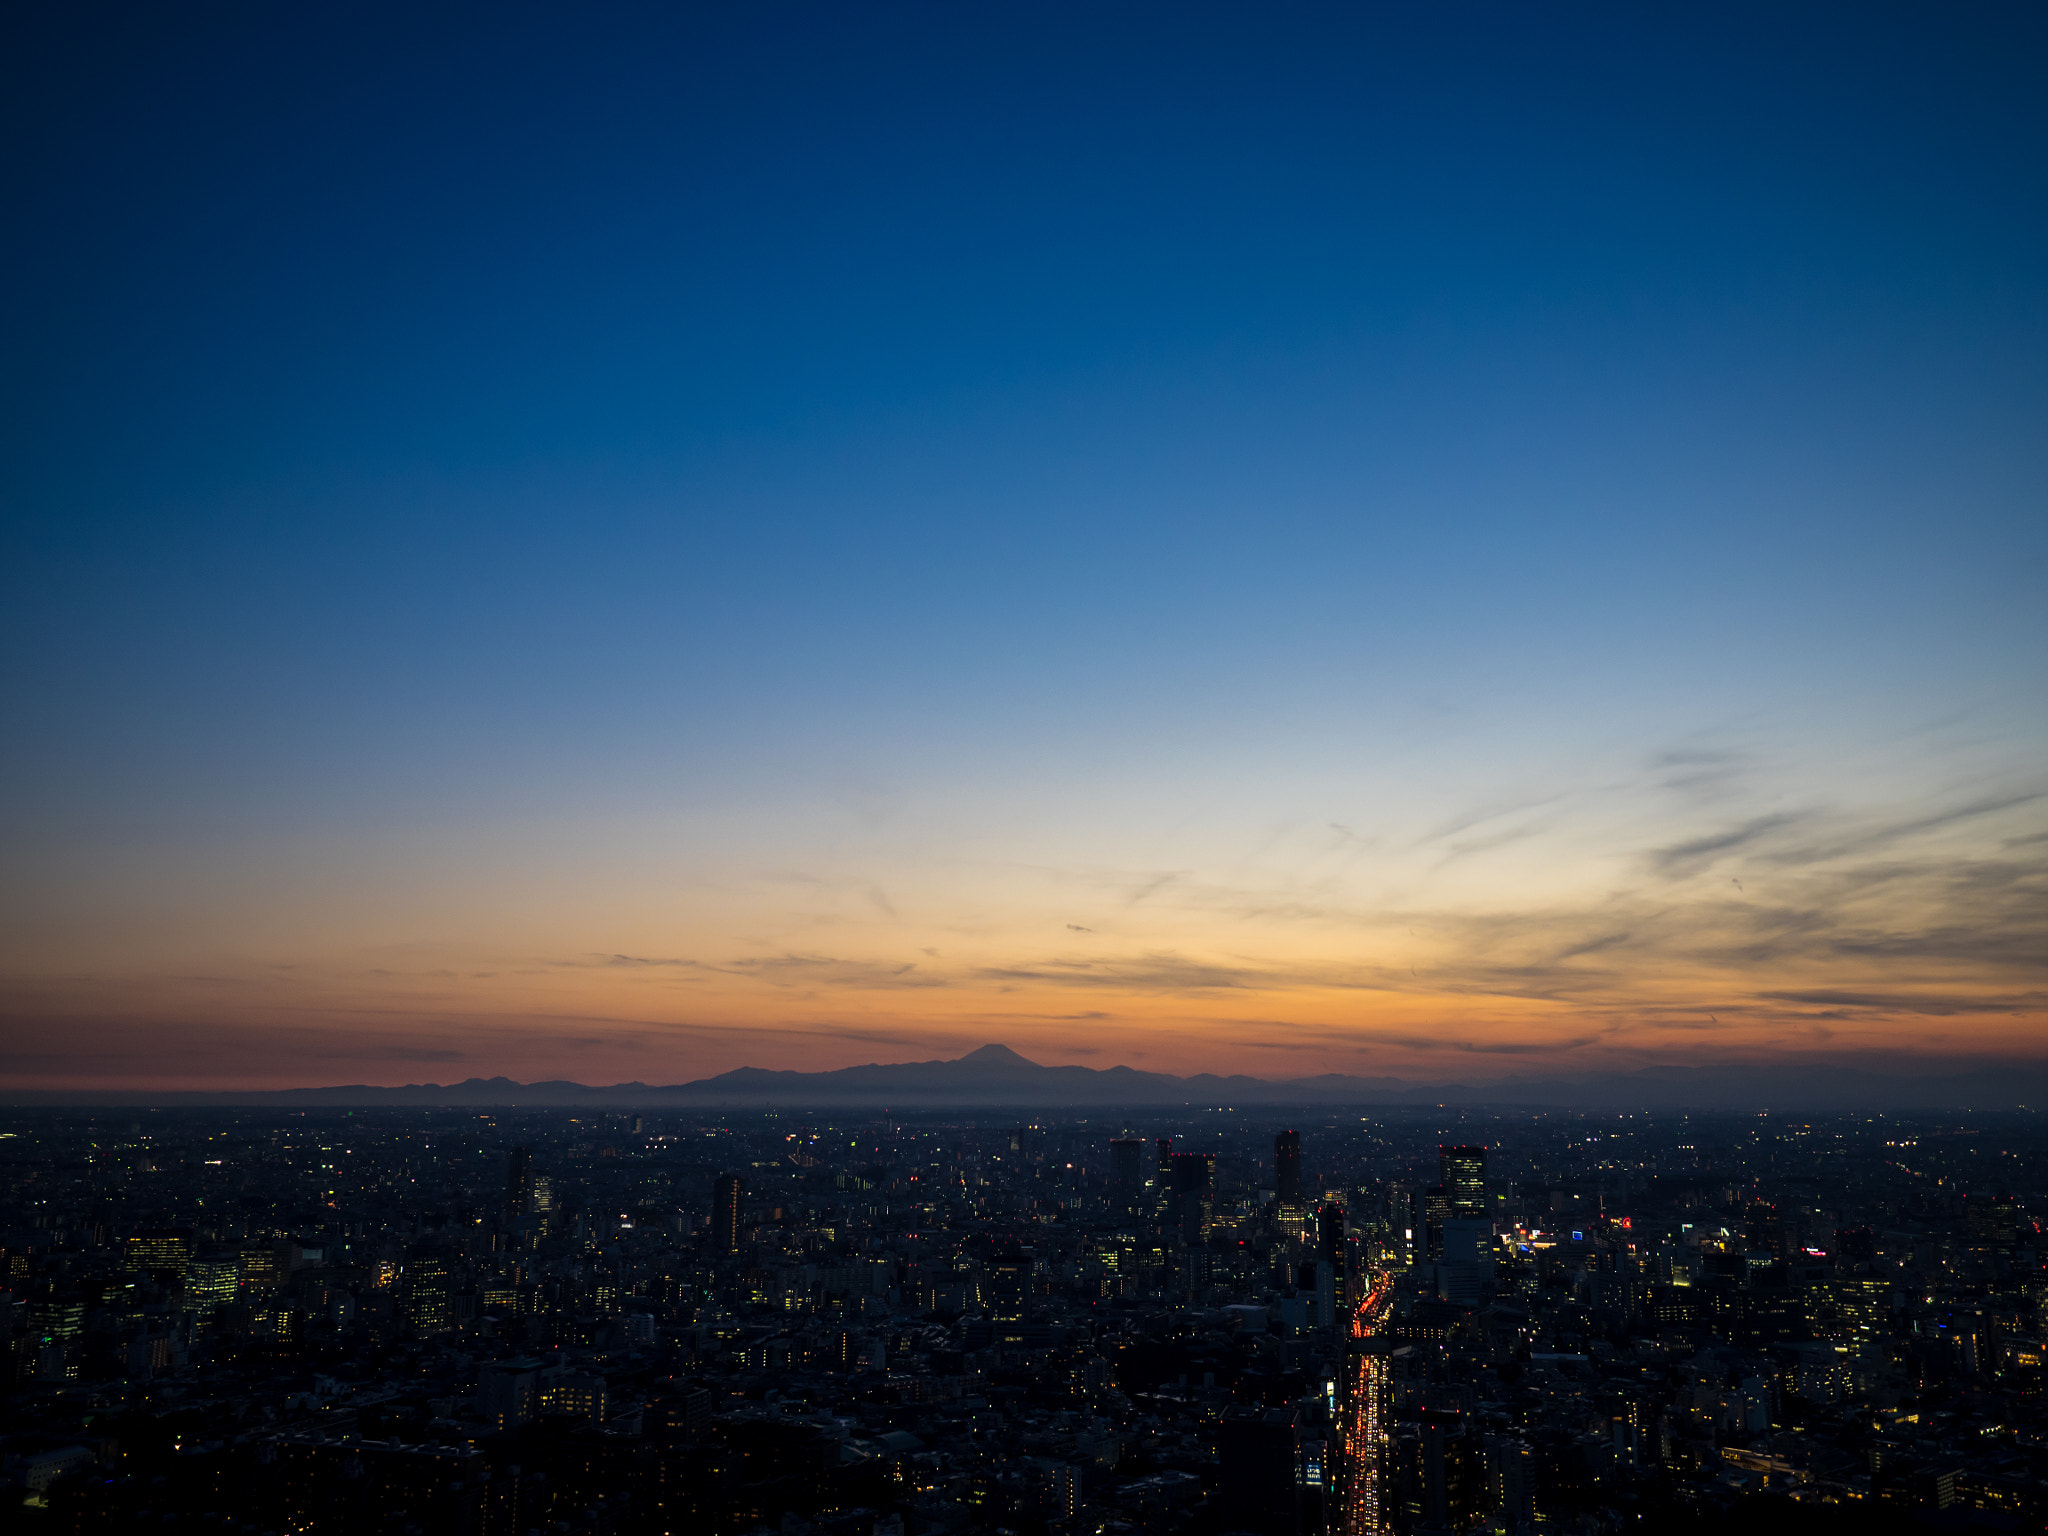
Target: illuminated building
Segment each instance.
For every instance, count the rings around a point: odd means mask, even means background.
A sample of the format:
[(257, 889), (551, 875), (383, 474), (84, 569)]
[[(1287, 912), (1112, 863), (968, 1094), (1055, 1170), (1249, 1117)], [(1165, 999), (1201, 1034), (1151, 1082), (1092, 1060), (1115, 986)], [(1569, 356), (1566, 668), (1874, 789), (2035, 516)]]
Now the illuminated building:
[(540, 1405), (543, 1413), (571, 1417), (595, 1423), (603, 1420), (606, 1411), (607, 1385), (604, 1377), (594, 1374), (550, 1371), (541, 1378)]
[(735, 1253), (739, 1250), (742, 1222), (743, 1184), (737, 1175), (725, 1175), (715, 1180), (711, 1234), (711, 1244), (714, 1250), (725, 1253)]
[(182, 1279), (190, 1262), (193, 1250), (192, 1233), (181, 1230), (138, 1232), (128, 1238), (124, 1245), (123, 1258), (124, 1266), (131, 1271), (153, 1274), (170, 1273)]
[(438, 1256), (425, 1256), (408, 1262), (406, 1274), (407, 1284), (406, 1315), (415, 1332), (424, 1337), (449, 1331), (455, 1326), (449, 1266), (446, 1260)]
[(1482, 1146), (1439, 1146), (1439, 1184), (1445, 1199), (1448, 1217), (1468, 1220), (1485, 1219), (1488, 1215), (1485, 1193), (1486, 1148)]
[(292, 1267), (291, 1250), (274, 1244), (244, 1248), (238, 1258), (239, 1287), (245, 1299), (258, 1299), (269, 1296), (281, 1288), (290, 1277)]
[(202, 1320), (210, 1318), (217, 1308), (235, 1302), (239, 1286), (239, 1260), (235, 1255), (195, 1259), (185, 1268), (185, 1299)]
[(76, 1338), (81, 1333), (86, 1310), (85, 1303), (76, 1297), (57, 1296), (35, 1300), (29, 1307), (29, 1325), (31, 1339), (40, 1344), (69, 1341)]
[(1054, 1463), (1048, 1469), (1048, 1514), (1053, 1521), (1071, 1521), (1080, 1511), (1082, 1487), (1080, 1468), (1062, 1463)]

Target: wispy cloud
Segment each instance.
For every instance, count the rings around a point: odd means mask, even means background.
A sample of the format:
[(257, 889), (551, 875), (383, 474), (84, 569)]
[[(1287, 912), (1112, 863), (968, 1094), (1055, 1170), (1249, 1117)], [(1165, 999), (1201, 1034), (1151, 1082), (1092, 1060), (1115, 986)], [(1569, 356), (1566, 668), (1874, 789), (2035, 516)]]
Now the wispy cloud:
[(1252, 968), (1199, 961), (1169, 952), (1155, 952), (1125, 959), (1052, 959), (1003, 967), (985, 967), (974, 974), (989, 980), (1012, 982), (1036, 982), (1062, 986), (1108, 988), (1150, 992), (1185, 992), (1258, 988), (1276, 984), (1276, 978)]
[(1528, 1056), (1564, 1055), (1580, 1050), (1599, 1041), (1603, 1036), (1598, 1032), (1540, 1040), (1481, 1040), (1454, 1036), (1411, 1033), (1389, 1033), (1376, 1035), (1365, 1050), (1395, 1046), (1414, 1051), (1485, 1055)]
[(913, 962), (889, 963), (806, 954), (784, 954), (772, 956), (738, 959), (708, 968), (727, 973), (751, 977), (779, 987), (827, 987), (837, 989), (881, 988), (888, 989), (941, 987), (948, 984), (945, 978), (922, 970)]
[(786, 953), (778, 955), (736, 958), (720, 962), (675, 958), (653, 958), (620, 954), (602, 955), (600, 964), (631, 969), (674, 969), (751, 978), (776, 986), (824, 986), (838, 988), (927, 988), (947, 985), (946, 979), (912, 962), (881, 962), (802, 953)]
[(1946, 995), (1939, 992), (1896, 992), (1872, 993), (1825, 989), (1798, 991), (1756, 993), (1758, 999), (1842, 1010), (1873, 1010), (1885, 1013), (1917, 1014), (1940, 1017), (1975, 1014), (2010, 1014), (2048, 1011), (2048, 994), (2038, 993), (1986, 997)]
[(1753, 818), (1739, 825), (1652, 851), (1648, 862), (1655, 871), (1670, 878), (1684, 878), (1700, 872), (1725, 856), (1755, 846), (1783, 829), (1798, 825), (1807, 818), (1807, 813), (1776, 813)]

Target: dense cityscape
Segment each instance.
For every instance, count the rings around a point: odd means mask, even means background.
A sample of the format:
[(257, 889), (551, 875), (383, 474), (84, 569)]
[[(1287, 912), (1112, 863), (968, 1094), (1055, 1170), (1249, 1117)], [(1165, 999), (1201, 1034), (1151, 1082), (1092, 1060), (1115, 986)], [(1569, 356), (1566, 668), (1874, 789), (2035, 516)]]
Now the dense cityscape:
[(1795, 1517), (1802, 1525), (2039, 1528), (2046, 1513), (2038, 1211), (2046, 1145), (2033, 1116), (1839, 1117), (1324, 1112), (1286, 1124), (1213, 1109), (1123, 1120), (776, 1113), (671, 1117), (565, 1112), (13, 1111), (0, 1134), (4, 1186), (5, 1498), (28, 1530), (95, 1531), (175, 1519), (179, 1530), (922, 1535), (927, 1532), (1588, 1532)]

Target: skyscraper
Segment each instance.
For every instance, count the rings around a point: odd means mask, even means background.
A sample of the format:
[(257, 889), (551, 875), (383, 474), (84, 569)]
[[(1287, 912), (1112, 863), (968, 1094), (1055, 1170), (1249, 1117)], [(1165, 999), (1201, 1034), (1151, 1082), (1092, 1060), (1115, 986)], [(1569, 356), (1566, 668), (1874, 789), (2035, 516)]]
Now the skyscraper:
[(1485, 1219), (1488, 1215), (1485, 1194), (1485, 1174), (1486, 1148), (1482, 1146), (1439, 1146), (1440, 1183), (1451, 1217), (1462, 1219)]
[(1482, 1468), (1477, 1440), (1468, 1434), (1461, 1414), (1454, 1410), (1424, 1408), (1419, 1415), (1420, 1476), (1415, 1490), (1420, 1508), (1411, 1511), (1412, 1525), (1419, 1530), (1449, 1532), (1468, 1528), (1474, 1516)]
[(1334, 1202), (1328, 1202), (1321, 1206), (1318, 1216), (1318, 1245), (1323, 1265), (1330, 1277), (1331, 1315), (1324, 1320), (1327, 1326), (1346, 1316), (1349, 1306), (1349, 1256), (1345, 1237), (1346, 1225), (1344, 1207)]
[(1495, 1267), (1490, 1224), (1481, 1220), (1453, 1217), (1443, 1223), (1438, 1270), (1438, 1291), (1443, 1298), (1465, 1305), (1476, 1305), (1482, 1298), (1483, 1288), (1495, 1278)]
[(1213, 1201), (1215, 1153), (1175, 1153), (1170, 1160), (1171, 1219), (1177, 1224), (1181, 1243), (1186, 1246), (1196, 1245), (1207, 1235)]
[(451, 1331), (455, 1326), (450, 1268), (448, 1260), (440, 1254), (425, 1254), (408, 1261), (405, 1274), (406, 1314), (415, 1332), (424, 1337)]
[(1276, 1136), (1274, 1146), (1274, 1185), (1276, 1201), (1283, 1206), (1298, 1206), (1302, 1200), (1301, 1152), (1299, 1133), (1294, 1130), (1283, 1130)]
[(1321, 1206), (1318, 1219), (1318, 1231), (1319, 1247), (1323, 1258), (1341, 1264), (1345, 1255), (1345, 1210), (1341, 1204), (1329, 1202)]
[(733, 1253), (738, 1251), (742, 1221), (743, 1184), (738, 1175), (724, 1175), (715, 1180), (711, 1236), (713, 1249), (720, 1252)]
[(1113, 1183), (1127, 1194), (1141, 1187), (1144, 1181), (1143, 1168), (1144, 1141), (1134, 1138), (1124, 1138), (1111, 1141)]

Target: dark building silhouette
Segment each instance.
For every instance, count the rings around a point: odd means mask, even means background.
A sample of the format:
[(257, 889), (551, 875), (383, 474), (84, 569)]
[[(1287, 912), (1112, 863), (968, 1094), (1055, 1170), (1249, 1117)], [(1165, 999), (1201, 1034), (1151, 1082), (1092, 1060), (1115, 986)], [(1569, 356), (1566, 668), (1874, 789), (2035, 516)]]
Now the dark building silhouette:
[(1965, 1216), (1969, 1248), (1974, 1262), (1996, 1266), (2010, 1265), (2017, 1240), (2018, 1213), (2015, 1198), (2009, 1194), (1972, 1192), (1965, 1198)]
[(1254, 1532), (1261, 1536), (1294, 1536), (1303, 1529), (1301, 1502), (1303, 1435), (1295, 1409), (1234, 1406), (1226, 1409), (1217, 1427), (1218, 1491), (1226, 1528)]
[(1127, 1192), (1141, 1187), (1144, 1181), (1143, 1166), (1144, 1141), (1133, 1137), (1111, 1141), (1113, 1181), (1116, 1185)]
[(1323, 1204), (1318, 1213), (1318, 1247), (1322, 1263), (1329, 1277), (1330, 1303), (1332, 1314), (1329, 1321), (1333, 1323), (1347, 1314), (1349, 1306), (1349, 1269), (1345, 1230), (1345, 1210), (1340, 1204), (1330, 1202)]
[(1321, 1206), (1318, 1217), (1319, 1245), (1322, 1257), (1331, 1262), (1341, 1265), (1344, 1259), (1345, 1210), (1343, 1206), (1333, 1201)]
[(711, 1237), (713, 1249), (727, 1253), (736, 1252), (739, 1247), (742, 1222), (743, 1183), (737, 1175), (725, 1175), (715, 1180)]
[(1475, 1442), (1468, 1434), (1461, 1415), (1455, 1411), (1424, 1409), (1419, 1416), (1419, 1458), (1416, 1507), (1410, 1513), (1421, 1516), (1411, 1526), (1421, 1536), (1465, 1530), (1471, 1524), (1479, 1494), (1480, 1465)]
[(1279, 1204), (1295, 1206), (1302, 1202), (1302, 1179), (1300, 1137), (1297, 1130), (1283, 1130), (1276, 1136), (1274, 1145), (1275, 1195)]
[(1441, 1185), (1432, 1185), (1422, 1195), (1423, 1219), (1421, 1223), (1423, 1240), (1422, 1247), (1424, 1257), (1431, 1263), (1443, 1258), (1443, 1227), (1452, 1216), (1448, 1194)]
[(1178, 1228), (1181, 1241), (1188, 1246), (1198, 1243), (1206, 1236), (1213, 1202), (1215, 1154), (1207, 1153), (1176, 1153), (1170, 1157), (1170, 1217)]

